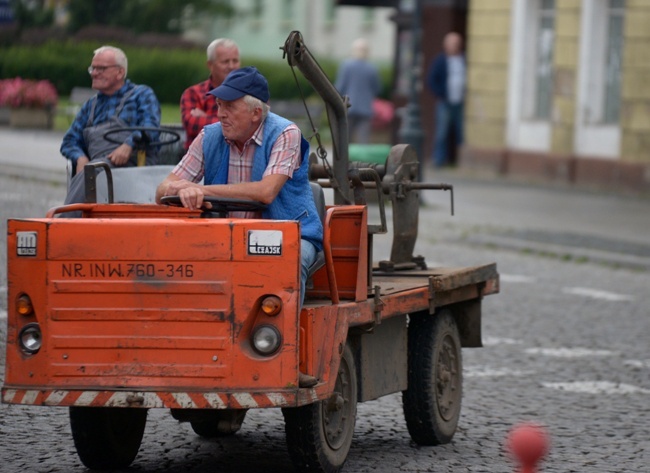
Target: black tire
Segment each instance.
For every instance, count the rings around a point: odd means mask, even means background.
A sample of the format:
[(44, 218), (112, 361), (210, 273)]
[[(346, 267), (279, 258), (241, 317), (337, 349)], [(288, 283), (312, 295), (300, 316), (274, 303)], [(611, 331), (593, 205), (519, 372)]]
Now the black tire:
[(202, 419), (190, 421), (190, 424), (194, 432), (201, 437), (209, 438), (229, 436), (234, 434), (239, 431), (246, 415), (247, 409), (231, 409), (227, 410), (207, 410), (202, 413)]
[(336, 473), (342, 469), (350, 449), (356, 421), (357, 395), (357, 376), (354, 358), (351, 350), (347, 345), (344, 350), (337, 376), (333, 398), (302, 407), (283, 409), (287, 445), (290, 456), (296, 469), (303, 472)]
[(77, 452), (82, 462), (87, 468), (95, 470), (108, 470), (128, 467), (134, 460), (140, 447), (146, 423), (147, 409), (130, 408), (70, 407), (69, 411), (72, 434)]
[(455, 320), (449, 310), (442, 310), (434, 315), (418, 314), (410, 317), (408, 332), (408, 389), (403, 392), (403, 408), (409, 433), (413, 441), (420, 445), (432, 446), (449, 443), (455, 434), (461, 410), (462, 388), (462, 364), (460, 339)]

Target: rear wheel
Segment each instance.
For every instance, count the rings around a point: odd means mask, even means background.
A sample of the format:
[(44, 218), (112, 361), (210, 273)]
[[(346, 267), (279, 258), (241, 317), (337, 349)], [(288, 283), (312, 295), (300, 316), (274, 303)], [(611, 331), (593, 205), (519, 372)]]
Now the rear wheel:
[(136, 408), (70, 407), (69, 411), (72, 435), (77, 452), (82, 462), (87, 468), (97, 470), (106, 470), (124, 468), (129, 466), (135, 458), (140, 447), (146, 423), (147, 410)]
[(245, 409), (231, 409), (229, 410), (207, 410), (201, 413), (201, 420), (191, 420), (190, 424), (193, 430), (198, 435), (207, 438), (220, 437), (232, 435), (239, 431), (244, 420), (247, 410)]
[(462, 364), (460, 339), (455, 320), (449, 310), (443, 310), (433, 316), (422, 314), (410, 317), (408, 332), (408, 389), (403, 392), (403, 407), (408, 430), (412, 440), (421, 445), (438, 445), (450, 442), (456, 430), (461, 409), (462, 387)]
[(357, 395), (357, 379), (354, 358), (351, 350), (347, 345), (344, 350), (337, 376), (334, 393), (330, 399), (297, 408), (283, 408), (288, 449), (293, 463), (297, 470), (305, 472), (336, 473), (341, 470), (349, 452), (352, 441), (356, 419)]

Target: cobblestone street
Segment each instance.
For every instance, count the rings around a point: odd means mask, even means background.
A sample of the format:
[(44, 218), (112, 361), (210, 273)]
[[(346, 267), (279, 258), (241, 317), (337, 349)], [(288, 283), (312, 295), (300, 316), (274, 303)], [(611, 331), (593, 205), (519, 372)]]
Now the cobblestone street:
[[(417, 447), (410, 441), (401, 409), (401, 395), (397, 394), (359, 405), (354, 443), (344, 471), (353, 472), (454, 472), (458, 471), (489, 472), (515, 471), (502, 446), (511, 427), (521, 421), (537, 421), (548, 429), (552, 444), (542, 472), (617, 472), (644, 471), (650, 460), (650, 353), (644, 340), (650, 335), (647, 308), (650, 302), (646, 289), (650, 284), (649, 274), (496, 251), (476, 250), (449, 243), (438, 248), (449, 259), (481, 260), (489, 255), (497, 258), (502, 276), (502, 294), (484, 300), (484, 348), (464, 350), (464, 395), (460, 426), (451, 444), (435, 447)], [(195, 436), (188, 424), (178, 424), (167, 411), (155, 410), (150, 412), (142, 448), (130, 471), (263, 472), (291, 471), (291, 466), (284, 442), (283, 422), (279, 410), (250, 411), (240, 433), (230, 438), (210, 441)], [(0, 435), (4, 438), (2, 454), (3, 472), (85, 472), (74, 451), (66, 409), (1, 405)], [(577, 288), (591, 288), (602, 292), (588, 292)]]

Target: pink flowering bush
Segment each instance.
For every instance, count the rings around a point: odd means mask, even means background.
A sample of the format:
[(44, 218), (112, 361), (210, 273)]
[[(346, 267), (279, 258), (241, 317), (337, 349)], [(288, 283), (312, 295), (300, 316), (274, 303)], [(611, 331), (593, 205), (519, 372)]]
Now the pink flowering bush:
[(28, 80), (20, 78), (0, 80), (0, 106), (6, 106), (12, 108), (52, 108), (58, 103), (58, 95), (56, 89), (50, 81), (46, 80)]

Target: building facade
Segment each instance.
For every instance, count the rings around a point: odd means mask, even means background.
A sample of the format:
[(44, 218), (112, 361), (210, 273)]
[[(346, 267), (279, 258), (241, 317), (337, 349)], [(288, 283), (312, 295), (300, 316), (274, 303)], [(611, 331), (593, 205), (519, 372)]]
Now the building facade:
[(460, 155), (460, 165), (493, 170), (498, 173), (624, 190), (650, 190), (650, 27), (650, 2), (638, 0), (487, 0), (470, 2), (468, 26), (468, 99), (465, 115), (466, 144)]
[(246, 57), (271, 59), (283, 57), (280, 48), (292, 30), (297, 30), (302, 33), (305, 43), (316, 58), (339, 60), (349, 57), (351, 44), (356, 38), (364, 37), (370, 44), (370, 60), (377, 63), (391, 64), (394, 56), (395, 27), (390, 18), (396, 9), (384, 7), (378, 8), (338, 5), (336, 0), (238, 0), (235, 4), (236, 14), (230, 18), (210, 18), (198, 23), (187, 33), (190, 38), (206, 42), (218, 37), (227, 37), (236, 41), (240, 47), (241, 54)]

